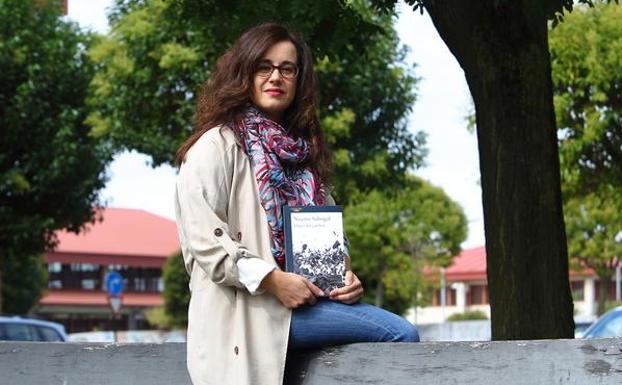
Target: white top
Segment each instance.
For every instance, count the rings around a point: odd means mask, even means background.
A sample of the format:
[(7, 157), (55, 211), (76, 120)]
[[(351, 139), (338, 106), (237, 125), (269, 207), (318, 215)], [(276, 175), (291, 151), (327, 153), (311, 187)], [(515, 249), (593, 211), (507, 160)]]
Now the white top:
[(263, 293), (264, 291), (259, 289), (259, 285), (266, 276), (276, 268), (265, 261), (258, 258), (241, 258), (236, 261), (239, 275), (239, 280), (247, 289), (252, 295), (258, 295)]

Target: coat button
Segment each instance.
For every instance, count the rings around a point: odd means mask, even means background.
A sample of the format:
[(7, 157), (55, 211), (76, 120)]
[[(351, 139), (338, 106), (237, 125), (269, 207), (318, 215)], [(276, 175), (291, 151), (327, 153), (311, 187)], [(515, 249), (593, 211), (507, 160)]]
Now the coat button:
[(235, 355), (238, 355), (239, 350), (237, 345), (236, 347), (235, 345), (234, 350)]
[(223, 230), (219, 228), (216, 228), (214, 231), (215, 236), (219, 237), (223, 235)]
[(240, 232), (238, 232), (237, 235), (237, 240), (240, 241), (241, 241), (242, 237), (242, 233)]

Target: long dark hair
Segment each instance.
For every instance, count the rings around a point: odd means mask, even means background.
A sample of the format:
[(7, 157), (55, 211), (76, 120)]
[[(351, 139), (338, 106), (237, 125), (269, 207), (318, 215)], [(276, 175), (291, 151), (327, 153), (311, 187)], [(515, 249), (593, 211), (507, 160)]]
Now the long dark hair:
[(310, 49), (299, 33), (275, 23), (264, 23), (247, 30), (234, 44), (231, 48), (217, 60), (215, 69), (203, 87), (199, 95), (194, 117), (194, 133), (181, 145), (176, 154), (176, 161), (178, 165), (182, 163), (188, 150), (205, 132), (216, 126), (237, 120), (250, 100), (255, 67), (267, 50), (275, 44), (284, 41), (292, 41), (297, 51), (299, 72), (297, 78), (296, 94), (292, 103), (284, 113), (282, 124), (292, 135), (308, 139), (311, 145), (311, 157), (309, 164), (323, 183), (328, 181), (331, 163), (330, 156), (317, 115), (319, 99), (319, 82), (313, 67), (313, 59)]

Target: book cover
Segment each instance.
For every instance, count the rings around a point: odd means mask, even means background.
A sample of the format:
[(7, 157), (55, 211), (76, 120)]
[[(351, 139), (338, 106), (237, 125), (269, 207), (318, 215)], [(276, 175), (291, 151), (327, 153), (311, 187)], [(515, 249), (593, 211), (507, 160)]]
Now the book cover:
[(321, 289), (327, 294), (334, 289), (345, 285), (345, 275), (347, 250), (344, 243), (344, 237), (342, 211), (341, 206), (315, 206), (295, 207), (285, 206), (283, 214), (284, 221), (286, 263), (286, 271), (302, 275)]

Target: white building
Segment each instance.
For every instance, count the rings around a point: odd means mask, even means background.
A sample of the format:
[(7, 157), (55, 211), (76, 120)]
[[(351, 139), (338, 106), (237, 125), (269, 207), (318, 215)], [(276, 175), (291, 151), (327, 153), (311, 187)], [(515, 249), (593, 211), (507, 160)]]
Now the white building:
[[(444, 275), (445, 285), (445, 306), (441, 306), (441, 290), (437, 288), (433, 296), (431, 305), (426, 307), (418, 307), (408, 312), (406, 317), (416, 324), (442, 323), (451, 315), (468, 311), (481, 310), (490, 317), (489, 297), (486, 272), (486, 253), (484, 246), (465, 250), (455, 258), (452, 265), (439, 273), (438, 281), (442, 281), (442, 275)], [(570, 271), (570, 282), (575, 308), (575, 319), (580, 320), (591, 321), (596, 318), (596, 306), (599, 296), (600, 282), (591, 268), (579, 273)], [(615, 284), (610, 286), (608, 300), (615, 300)]]

